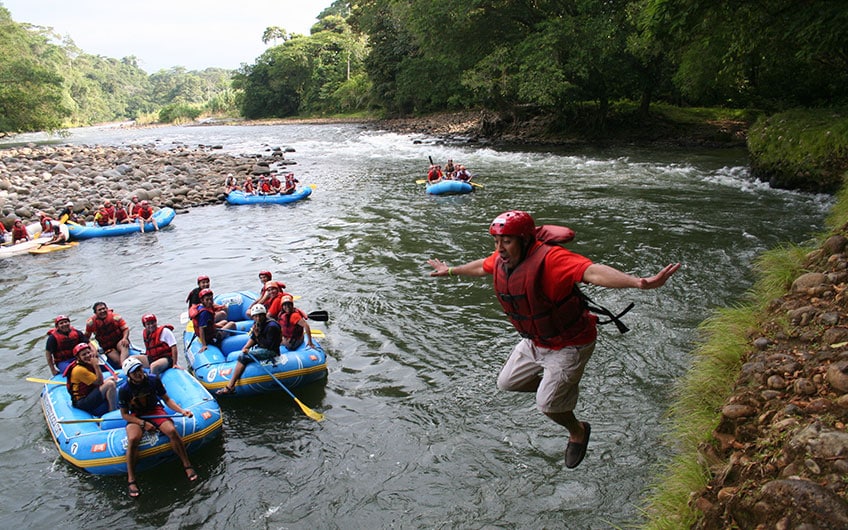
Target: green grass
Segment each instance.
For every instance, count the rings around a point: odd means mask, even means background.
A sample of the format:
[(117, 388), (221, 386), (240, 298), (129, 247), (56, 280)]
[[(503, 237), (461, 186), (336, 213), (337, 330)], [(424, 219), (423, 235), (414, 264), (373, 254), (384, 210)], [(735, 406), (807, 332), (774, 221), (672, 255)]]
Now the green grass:
[[(710, 464), (699, 450), (699, 446), (714, 442), (712, 434), (720, 420), (720, 409), (733, 391), (740, 367), (750, 348), (750, 331), (762, 328), (768, 304), (786, 293), (794, 280), (805, 271), (804, 264), (809, 253), (820, 246), (830, 233), (822, 233), (816, 241), (803, 245), (785, 245), (766, 252), (754, 263), (759, 278), (741, 306), (718, 310), (698, 327), (704, 342), (694, 351), (693, 365), (677, 386), (675, 401), (669, 411), (672, 438), (676, 441), (677, 453), (652, 486), (645, 501), (645, 529), (674, 529), (691, 527), (700, 516), (690, 502), (692, 494), (703, 490), (711, 478)], [(830, 230), (838, 230), (848, 222), (848, 186), (844, 186), (839, 192), (827, 220)]]

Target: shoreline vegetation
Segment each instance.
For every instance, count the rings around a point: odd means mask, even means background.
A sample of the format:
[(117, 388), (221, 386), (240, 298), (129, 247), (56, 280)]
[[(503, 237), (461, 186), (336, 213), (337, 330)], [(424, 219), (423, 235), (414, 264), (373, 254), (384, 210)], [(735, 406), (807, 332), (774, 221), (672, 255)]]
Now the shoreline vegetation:
[[(764, 254), (755, 265), (760, 278), (740, 305), (719, 310), (700, 325), (703, 339), (693, 354), (693, 366), (680, 382), (669, 416), (675, 457), (659, 471), (644, 503), (645, 528), (745, 528), (848, 527), (848, 275), (848, 192), (841, 186), (848, 166), (848, 121), (843, 110), (796, 112), (763, 118), (756, 113), (700, 110), (683, 115), (660, 112), (649, 121), (630, 126), (614, 118), (603, 137), (586, 136), (574, 125), (570, 131), (528, 111), (521, 115), (498, 115), (485, 111), (446, 113), (407, 119), (379, 119), (366, 116), (245, 121), (209, 119), (191, 126), (350, 123), (403, 134), (424, 133), (446, 142), (476, 144), (563, 146), (600, 145), (646, 145), (660, 147), (748, 147), (753, 174), (777, 187), (838, 193), (828, 221), (829, 231), (807, 245), (781, 247)], [(179, 211), (223, 201), (223, 178), (231, 172), (241, 180), (248, 174), (259, 175), (290, 164), (281, 145), (250, 156), (233, 156), (219, 152), (217, 146), (178, 146), (164, 152), (153, 145), (123, 147), (27, 145), (0, 149), (0, 220), (7, 222), (15, 216), (31, 220), (39, 209), (54, 215), (70, 199), (78, 213), (93, 214), (104, 199), (127, 199), (135, 194), (159, 207), (170, 206)]]

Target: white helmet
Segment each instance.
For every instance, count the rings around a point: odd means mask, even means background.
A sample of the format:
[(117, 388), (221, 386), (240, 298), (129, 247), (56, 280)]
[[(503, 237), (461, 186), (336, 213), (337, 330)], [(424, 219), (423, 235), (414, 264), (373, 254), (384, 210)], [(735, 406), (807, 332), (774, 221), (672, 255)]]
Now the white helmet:
[(122, 367), (123, 371), (128, 375), (133, 371), (138, 368), (143, 366), (140, 360), (133, 356), (130, 356), (123, 362)]
[(266, 307), (262, 304), (255, 304), (250, 310), (249, 312), (249, 316), (253, 316), (267, 313), (267, 311)]

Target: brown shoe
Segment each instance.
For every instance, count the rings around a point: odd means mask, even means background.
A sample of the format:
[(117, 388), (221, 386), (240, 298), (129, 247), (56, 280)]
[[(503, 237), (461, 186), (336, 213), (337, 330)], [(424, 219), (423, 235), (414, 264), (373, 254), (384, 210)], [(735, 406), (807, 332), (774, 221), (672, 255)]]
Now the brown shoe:
[(590, 424), (587, 422), (581, 422), (585, 432), (584, 439), (582, 443), (573, 442), (569, 441), (565, 450), (565, 464), (567, 468), (572, 469), (577, 467), (585, 457), (591, 430)]

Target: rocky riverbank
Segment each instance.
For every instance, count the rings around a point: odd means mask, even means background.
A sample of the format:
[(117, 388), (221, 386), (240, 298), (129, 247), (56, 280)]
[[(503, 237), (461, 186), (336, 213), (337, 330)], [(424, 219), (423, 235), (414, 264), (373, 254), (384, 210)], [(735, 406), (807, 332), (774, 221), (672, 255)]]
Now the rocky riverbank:
[(810, 253), (803, 264), (804, 273), (795, 279), (787, 295), (771, 301), (758, 327), (749, 331), (749, 351), (743, 362), (734, 390), (722, 407), (720, 421), (713, 434), (714, 443), (701, 445), (701, 457), (711, 470), (712, 478), (705, 491), (693, 493), (692, 504), (703, 516), (695, 528), (763, 528), (848, 528), (848, 378), (848, 225), (828, 238), (820, 248)]
[(266, 153), (247, 156), (233, 156), (219, 151), (219, 146), (178, 147), (165, 151), (154, 145), (128, 147), (80, 146), (26, 146), (0, 150), (0, 221), (9, 227), (16, 217), (28, 222), (35, 221), (39, 210), (53, 217), (69, 202), (73, 203), (75, 212), (90, 220), (104, 200), (129, 200), (134, 194), (158, 207), (169, 206), (178, 211), (197, 206), (219, 203), (224, 200), (224, 180), (229, 173), (241, 180), (247, 175), (262, 176), (296, 163), (285, 158), (285, 149), (281, 147), (269, 148)]

